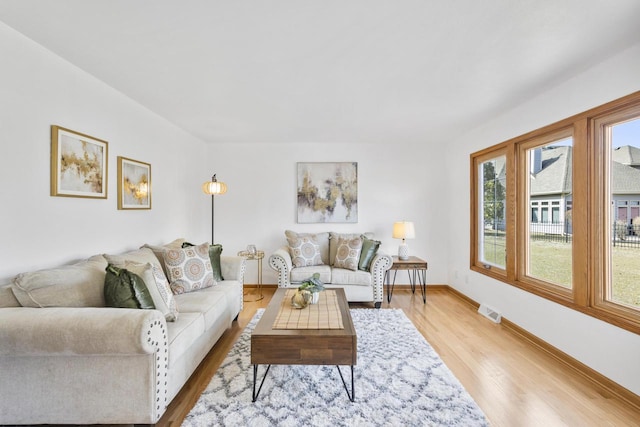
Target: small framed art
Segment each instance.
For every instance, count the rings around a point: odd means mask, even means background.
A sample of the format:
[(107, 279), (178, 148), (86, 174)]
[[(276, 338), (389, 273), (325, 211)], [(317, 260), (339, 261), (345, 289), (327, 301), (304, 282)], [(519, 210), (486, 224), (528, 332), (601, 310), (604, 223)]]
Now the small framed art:
[(51, 129), (51, 196), (95, 198), (107, 199), (108, 147), (108, 142), (77, 132), (54, 125)]
[(118, 209), (122, 210), (131, 209), (151, 209), (151, 165), (147, 163), (142, 162), (124, 157), (118, 156)]

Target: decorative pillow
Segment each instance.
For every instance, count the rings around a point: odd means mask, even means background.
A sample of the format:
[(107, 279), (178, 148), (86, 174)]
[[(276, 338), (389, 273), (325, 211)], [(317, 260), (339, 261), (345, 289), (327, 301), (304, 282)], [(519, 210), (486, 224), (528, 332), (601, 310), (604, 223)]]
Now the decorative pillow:
[(293, 265), (296, 267), (323, 265), (320, 253), (320, 247), (315, 235), (299, 235), (295, 237), (288, 237), (289, 249), (291, 256)]
[(175, 299), (165, 275), (158, 267), (150, 263), (143, 264), (127, 262), (126, 269), (142, 278), (148, 289), (156, 309), (162, 312), (168, 322), (177, 320), (178, 312)]
[(369, 271), (371, 263), (378, 250), (381, 243), (380, 241), (370, 239), (363, 235), (361, 236), (363, 243), (361, 253), (358, 266), (358, 269), (364, 271)]
[(174, 294), (180, 294), (193, 291), (199, 289), (213, 286), (215, 284), (212, 273), (211, 263), (209, 257), (209, 243), (204, 243), (200, 245), (177, 249), (171, 249), (164, 251), (163, 256), (169, 275), (170, 286)]
[(365, 236), (369, 238), (373, 238), (374, 234), (370, 232), (360, 233), (345, 233), (329, 232), (329, 258), (331, 266), (335, 260), (337, 251), (338, 243), (340, 238), (347, 239), (353, 239), (353, 238)]
[(338, 241), (336, 255), (334, 262), (334, 267), (347, 269), (355, 271), (358, 270), (358, 266), (363, 243), (362, 238), (358, 237), (349, 239), (345, 238), (339, 238)]
[(223, 249), (221, 244), (214, 244), (209, 246), (209, 256), (211, 264), (212, 269), (213, 277), (216, 282), (224, 280), (221, 270), (221, 261), (220, 257)]
[[(223, 281), (224, 279), (222, 275), (221, 268), (221, 262), (220, 257), (223, 249), (221, 244), (213, 244), (209, 246), (209, 256), (211, 264), (213, 277), (215, 282)], [(185, 241), (182, 244), (182, 248), (196, 246), (191, 243)]]
[(178, 238), (171, 242), (161, 245), (157, 245), (145, 244), (140, 248), (146, 248), (151, 249), (158, 260), (166, 277), (169, 275), (167, 271), (163, 256), (164, 251), (168, 249), (174, 249), (181, 248), (186, 239), (182, 238)]
[(104, 291), (105, 303), (107, 307), (126, 308), (155, 309), (155, 305), (147, 287), (142, 279), (137, 275), (125, 269), (116, 267), (109, 263), (106, 269), (106, 273), (104, 285)]
[(125, 268), (126, 262), (131, 262), (143, 264), (150, 263), (160, 268), (162, 268), (161, 262), (150, 247), (141, 247), (140, 249), (134, 250), (124, 253), (115, 255), (109, 254), (103, 254), (108, 263), (120, 268)]
[(285, 230), (285, 236), (288, 243), (290, 239), (295, 239), (301, 237), (308, 237), (312, 236), (316, 240), (319, 245), (319, 249), (321, 260), (323, 265), (330, 265), (335, 255), (332, 257), (329, 256), (330, 239), (330, 232), (310, 233), (300, 233), (290, 230)]

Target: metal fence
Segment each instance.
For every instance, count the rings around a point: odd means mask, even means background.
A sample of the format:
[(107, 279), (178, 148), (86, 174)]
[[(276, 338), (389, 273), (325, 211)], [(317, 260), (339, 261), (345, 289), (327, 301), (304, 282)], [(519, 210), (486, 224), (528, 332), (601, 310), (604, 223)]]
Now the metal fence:
[[(572, 227), (570, 221), (564, 223), (549, 224), (535, 223), (530, 223), (530, 238), (533, 240), (564, 243), (572, 243)], [(612, 225), (612, 243), (614, 247), (640, 248), (640, 224), (633, 225), (618, 221)]]
[(533, 240), (538, 240), (555, 242), (568, 243), (572, 241), (572, 226), (571, 222), (567, 220), (567, 221), (559, 223), (530, 223), (530, 238)]
[(616, 221), (612, 226), (612, 236), (613, 246), (619, 247), (640, 248), (640, 224), (633, 225), (631, 224), (627, 224), (622, 221)]

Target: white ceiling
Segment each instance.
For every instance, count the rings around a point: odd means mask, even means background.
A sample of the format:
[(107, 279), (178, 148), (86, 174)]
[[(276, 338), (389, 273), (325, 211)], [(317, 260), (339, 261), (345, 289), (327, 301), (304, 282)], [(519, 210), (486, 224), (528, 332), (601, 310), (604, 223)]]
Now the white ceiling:
[(409, 142), (442, 143), (588, 67), (640, 41), (640, 0), (627, 0), (149, 0), (0, 0), (0, 20), (160, 115), (207, 142)]

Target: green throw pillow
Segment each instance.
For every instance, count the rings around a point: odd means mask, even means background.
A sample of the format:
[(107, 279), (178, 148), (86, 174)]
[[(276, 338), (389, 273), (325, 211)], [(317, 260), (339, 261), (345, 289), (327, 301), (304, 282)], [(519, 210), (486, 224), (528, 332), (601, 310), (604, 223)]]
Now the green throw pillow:
[(376, 254), (381, 243), (380, 241), (370, 239), (363, 235), (361, 236), (363, 243), (361, 253), (358, 266), (358, 269), (364, 271), (369, 271), (371, 263), (373, 259)]
[[(212, 268), (213, 277), (216, 282), (223, 281), (224, 279), (221, 272), (221, 264), (220, 257), (223, 249), (221, 244), (215, 244), (209, 246), (209, 256)], [(183, 248), (194, 245), (188, 242), (184, 242), (181, 247)]]
[(221, 244), (217, 244), (213, 245), (210, 245), (209, 250), (209, 255), (212, 267), (213, 277), (216, 282), (224, 280), (221, 271), (221, 263), (220, 259), (221, 255), (223, 249)]
[(126, 308), (155, 309), (155, 305), (147, 287), (143, 280), (137, 275), (123, 268), (119, 268), (109, 264), (106, 269), (104, 289), (105, 303), (106, 307)]

